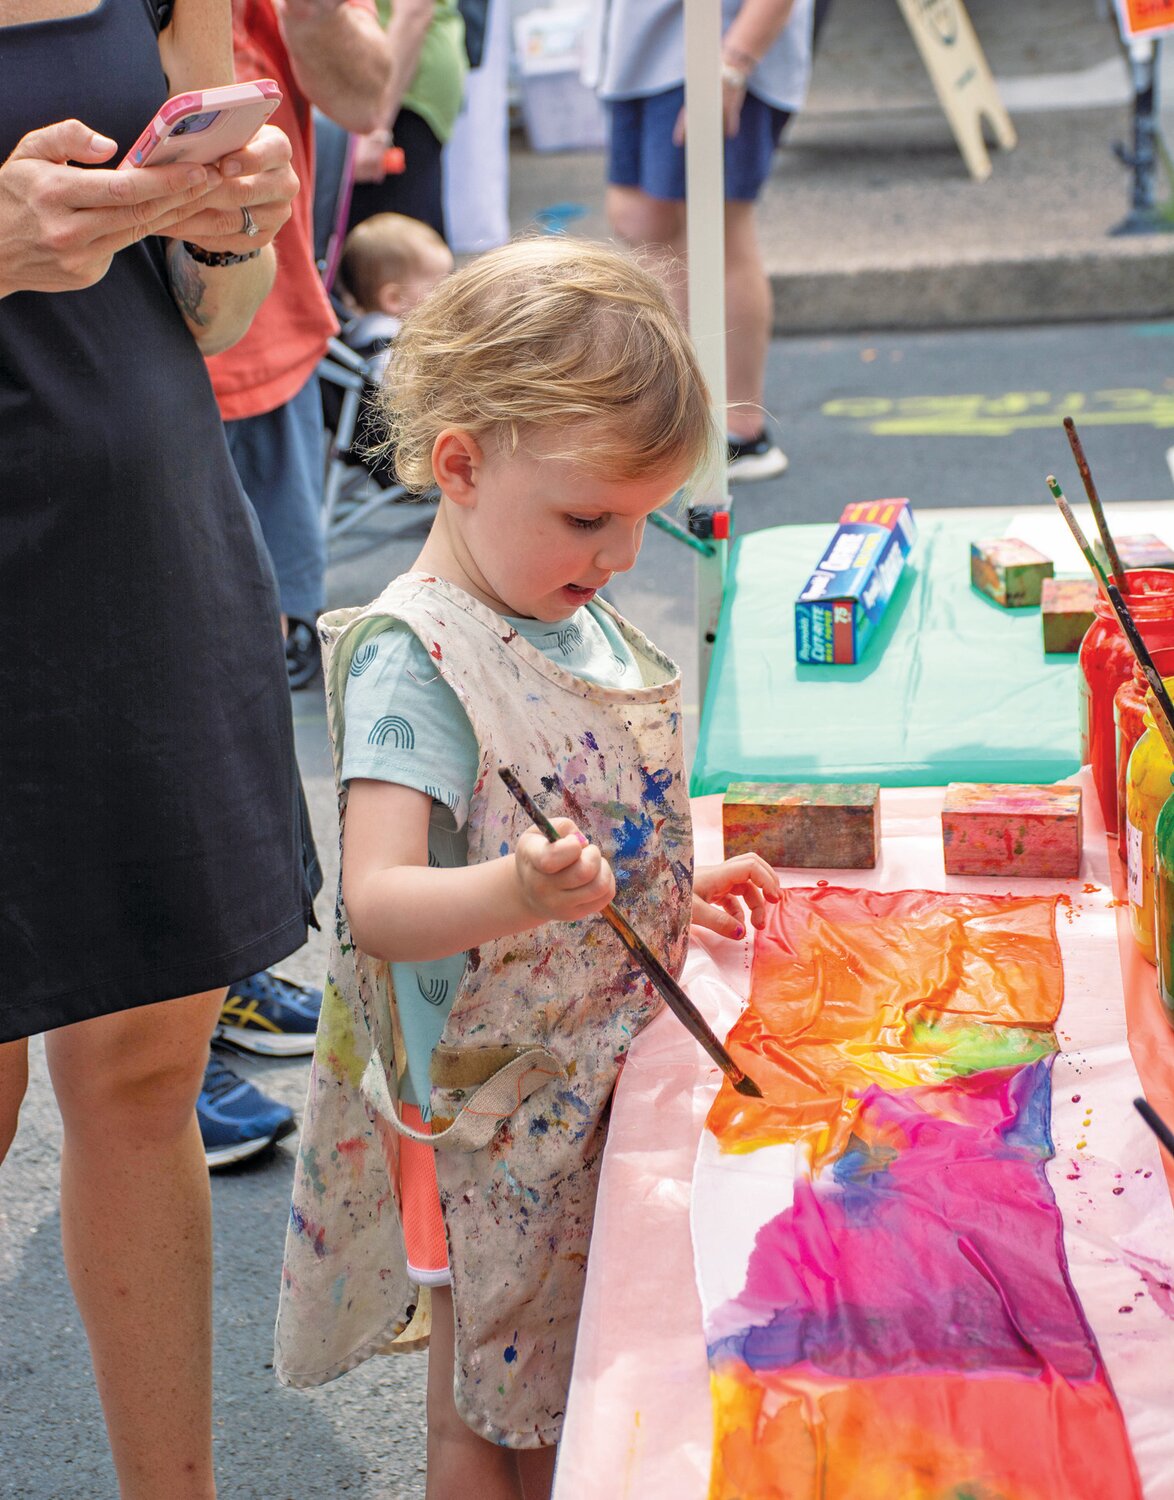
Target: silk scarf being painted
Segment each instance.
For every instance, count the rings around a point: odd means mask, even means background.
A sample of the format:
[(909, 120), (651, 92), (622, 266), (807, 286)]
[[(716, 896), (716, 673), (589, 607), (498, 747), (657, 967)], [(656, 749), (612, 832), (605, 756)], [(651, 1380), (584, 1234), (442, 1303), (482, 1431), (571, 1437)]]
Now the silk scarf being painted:
[(1051, 1155), (1051, 1075), (1064, 982), (1052, 899), (836, 889), (786, 889), (755, 949), (750, 1005), (730, 1034), (730, 1045), (767, 1097), (748, 1101), (724, 1085), (710, 1112), (694, 1179), (693, 1227), (715, 1408), (710, 1500), (1134, 1500), (1141, 1492), (1122, 1416), (1065, 1265), (1062, 1219), (1044, 1172)]

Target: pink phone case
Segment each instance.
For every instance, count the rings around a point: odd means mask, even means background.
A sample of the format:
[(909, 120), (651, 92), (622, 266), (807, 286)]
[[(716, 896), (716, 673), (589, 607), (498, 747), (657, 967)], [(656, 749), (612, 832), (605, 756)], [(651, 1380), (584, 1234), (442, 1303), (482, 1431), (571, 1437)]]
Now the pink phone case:
[(129, 167), (187, 162), (208, 164), (245, 145), (277, 107), (282, 97), (278, 84), (269, 78), (185, 93), (173, 97), (164, 104), (119, 165)]

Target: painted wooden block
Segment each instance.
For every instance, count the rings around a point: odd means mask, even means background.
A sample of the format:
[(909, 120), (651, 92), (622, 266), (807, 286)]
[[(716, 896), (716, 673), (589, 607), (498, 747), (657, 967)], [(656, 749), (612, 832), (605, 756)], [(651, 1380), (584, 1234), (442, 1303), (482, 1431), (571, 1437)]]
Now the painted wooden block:
[[(1122, 563), (1126, 571), (1137, 569), (1159, 569), (1174, 570), (1174, 551), (1156, 534), (1145, 533), (1113, 537)], [(1107, 556), (1101, 541), (1098, 537), (1093, 543), (1094, 551), (1102, 565), (1108, 570)]]
[(870, 869), (876, 866), (879, 846), (879, 785), (871, 783), (843, 784), (769, 783), (738, 782), (730, 785), (723, 800), (723, 833), (726, 858), (745, 852), (757, 852), (776, 868)]
[(1045, 653), (1073, 653), (1078, 652), (1085, 633), (1095, 618), (1094, 605), (1098, 590), (1093, 579), (1062, 579), (1048, 578), (1043, 581), (1041, 593), (1041, 614), (1043, 633), (1043, 645)]
[(1074, 877), (1079, 873), (1081, 856), (1081, 789), (1070, 786), (954, 783), (948, 786), (942, 813), (942, 825), (946, 874), (965, 876)]
[(971, 544), (971, 580), (974, 586), (1001, 606), (1014, 607), (1039, 605), (1043, 579), (1054, 576), (1053, 561), (1028, 544), (1016, 538), (1005, 537)]

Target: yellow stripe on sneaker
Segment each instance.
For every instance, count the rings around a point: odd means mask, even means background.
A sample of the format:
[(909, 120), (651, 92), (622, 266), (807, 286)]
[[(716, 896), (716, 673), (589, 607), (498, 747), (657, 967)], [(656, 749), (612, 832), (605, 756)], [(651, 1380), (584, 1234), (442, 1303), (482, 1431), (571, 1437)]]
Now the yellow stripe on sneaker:
[(222, 1006), (220, 1019), (222, 1024), (231, 1024), (265, 1030), (277, 1034), (282, 1034), (282, 1027), (257, 1012), (257, 999), (251, 999), (243, 1004), (235, 997), (228, 997)]

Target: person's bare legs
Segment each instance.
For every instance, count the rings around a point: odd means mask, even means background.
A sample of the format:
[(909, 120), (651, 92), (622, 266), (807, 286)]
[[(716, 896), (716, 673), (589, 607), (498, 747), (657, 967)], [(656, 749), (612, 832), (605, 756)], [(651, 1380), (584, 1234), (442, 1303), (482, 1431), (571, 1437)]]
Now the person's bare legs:
[(0, 1045), (0, 1164), (4, 1160), (15, 1135), (20, 1107), (27, 1087), (28, 1075), (28, 1042), (22, 1039)]
[(641, 255), (642, 260), (660, 273), (682, 319), (687, 317), (686, 211), (684, 202), (654, 198), (638, 188), (609, 185), (606, 190), (605, 203), (609, 224), (615, 236)]
[[(760, 247), (752, 202), (727, 201), (725, 205), (725, 253), (727, 432), (737, 439), (755, 438), (763, 430), (765, 368), (773, 317), (771, 294)], [(682, 317), (688, 318), (686, 208), (683, 202), (653, 198), (640, 189), (610, 185), (606, 192), (606, 207), (611, 231), (630, 247), (654, 259)]]
[(214, 1500), (211, 1439), (211, 1218), (209, 1180), (194, 1108), (224, 990), (83, 1021), (46, 1034), (46, 1054), (64, 1125), (61, 1178), (62, 1234), (67, 1270), (87, 1332), (122, 1500)]
[(479, 1500), (528, 1500), (521, 1487), (516, 1451), (493, 1444), (475, 1433), (458, 1414), (454, 1401), (455, 1329), (451, 1288), (431, 1288), (432, 1329), (429, 1343), (427, 1393), (427, 1461), (426, 1500), (448, 1500), (467, 1495)]
[(758, 238), (754, 202), (727, 201), (725, 205), (725, 263), (727, 398), (727, 431), (732, 437), (743, 440), (757, 437), (763, 430), (765, 369), (773, 318), (772, 297)]

